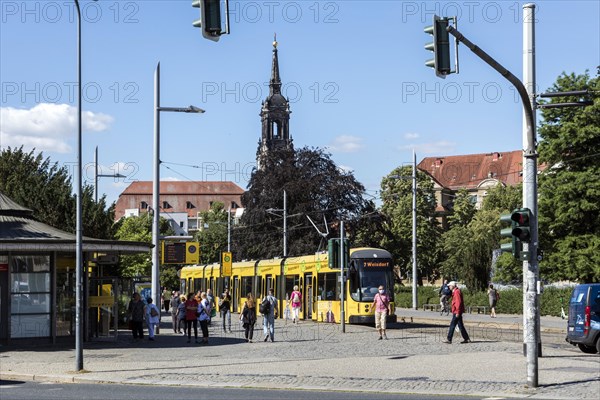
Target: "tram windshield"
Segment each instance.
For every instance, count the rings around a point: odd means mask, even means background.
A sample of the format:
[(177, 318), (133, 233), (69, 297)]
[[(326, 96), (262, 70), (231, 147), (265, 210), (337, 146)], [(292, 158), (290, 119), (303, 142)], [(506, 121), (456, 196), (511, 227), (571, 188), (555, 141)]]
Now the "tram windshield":
[(375, 295), (378, 291), (378, 286), (383, 285), (389, 293), (391, 293), (390, 288), (393, 286), (391, 270), (390, 268), (365, 268), (363, 260), (355, 260), (354, 265), (351, 269), (349, 278), (350, 282), (350, 296), (356, 301), (362, 301), (369, 302), (373, 301)]

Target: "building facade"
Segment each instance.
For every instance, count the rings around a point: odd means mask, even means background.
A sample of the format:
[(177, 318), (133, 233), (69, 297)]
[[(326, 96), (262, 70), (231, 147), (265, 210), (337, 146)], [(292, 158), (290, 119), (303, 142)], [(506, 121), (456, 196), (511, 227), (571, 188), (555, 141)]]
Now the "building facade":
[[(170, 222), (172, 228), (179, 236), (191, 234), (201, 229), (200, 212), (209, 210), (214, 202), (220, 202), (224, 204), (224, 208), (236, 212), (241, 206), (241, 197), (244, 190), (234, 183), (227, 181), (162, 181), (160, 185), (160, 215)], [(115, 215), (115, 220), (125, 217), (143, 215), (152, 210), (153, 183), (149, 181), (137, 181), (132, 183), (120, 194), (116, 204)]]

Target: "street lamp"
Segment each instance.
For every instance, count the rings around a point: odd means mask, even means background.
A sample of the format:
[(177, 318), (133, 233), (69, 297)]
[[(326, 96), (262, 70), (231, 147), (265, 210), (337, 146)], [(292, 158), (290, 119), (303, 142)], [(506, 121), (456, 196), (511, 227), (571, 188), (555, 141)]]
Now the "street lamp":
[(389, 178), (398, 179), (412, 179), (412, 256), (412, 307), (414, 310), (418, 310), (417, 289), (417, 285), (416, 281), (417, 275), (417, 213), (416, 198), (417, 190), (416, 167), (416, 154), (414, 150), (413, 151), (412, 176), (405, 176), (393, 175)]
[(160, 107), (160, 61), (156, 67), (155, 73), (154, 86), (155, 91), (154, 96), (154, 166), (153, 189), (153, 201), (154, 211), (153, 218), (152, 241), (153, 246), (152, 255), (152, 287), (151, 291), (153, 300), (158, 301), (160, 295), (159, 284), (159, 243), (160, 237), (159, 226), (160, 206), (159, 202), (160, 164), (160, 111), (173, 112), (196, 113), (204, 113), (205, 110), (191, 105), (188, 107)]
[(83, 292), (82, 288), (83, 272), (82, 227), (82, 89), (81, 66), (81, 14), (78, 0), (74, 0), (77, 13), (77, 79), (78, 83), (77, 96), (77, 162), (76, 185), (76, 251), (76, 279), (75, 286), (76, 290), (75, 323), (75, 345), (76, 349), (75, 366), (75, 371), (81, 371), (83, 368)]
[(110, 177), (119, 179), (120, 178), (125, 178), (127, 177), (123, 175), (118, 173), (112, 174), (99, 174), (98, 171), (98, 146), (96, 146), (95, 151), (95, 156), (94, 160), (95, 170), (94, 189), (95, 197), (95, 203), (98, 203), (98, 178), (101, 177)]

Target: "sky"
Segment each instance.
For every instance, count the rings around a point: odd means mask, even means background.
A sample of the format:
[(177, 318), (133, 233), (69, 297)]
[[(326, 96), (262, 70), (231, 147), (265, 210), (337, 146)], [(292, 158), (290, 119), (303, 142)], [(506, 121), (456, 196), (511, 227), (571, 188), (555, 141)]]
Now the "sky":
[[(154, 71), (159, 62), (161, 71), (161, 107), (197, 106), (207, 111), (203, 114), (160, 112), (161, 152), (161, 180), (233, 181), (245, 189), (253, 167), (261, 132), (260, 107), (268, 92), (274, 37), (276, 33), (283, 93), (291, 103), (290, 133), (296, 148), (307, 146), (326, 149), (341, 169), (350, 170), (367, 189), (367, 197), (378, 198), (381, 178), (397, 167), (411, 164), (414, 149), (418, 162), (426, 157), (510, 151), (522, 149), (522, 107), (513, 86), (464, 46), (459, 46), (460, 73), (441, 79), (424, 63), (433, 55), (423, 47), (432, 38), (423, 31), (435, 15), (458, 17), (458, 30), (521, 79), (523, 66), (523, 2), (513, 1), (268, 1), (230, 1), (230, 33), (216, 42), (205, 39), (192, 22), (200, 16), (190, 0), (150, 1), (82, 0), (83, 182), (94, 184), (94, 153), (97, 146), (100, 174), (122, 174), (126, 178), (100, 177), (97, 191), (111, 202), (134, 180), (153, 180)], [(1, 13), (0, 38), (0, 148), (34, 149), (75, 174), (77, 158), (76, 94), (77, 82), (77, 19), (73, 1), (0, 1)], [(536, 3), (536, 73), (538, 93), (546, 92), (562, 72), (594, 75), (600, 63), (600, 1), (541, 1)]]

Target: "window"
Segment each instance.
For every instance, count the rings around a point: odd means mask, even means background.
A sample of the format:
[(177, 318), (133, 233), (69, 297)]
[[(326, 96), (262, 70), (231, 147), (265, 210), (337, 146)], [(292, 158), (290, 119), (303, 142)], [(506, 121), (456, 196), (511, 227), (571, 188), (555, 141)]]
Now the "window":
[(293, 291), (294, 285), (298, 285), (300, 289), (300, 276), (298, 275), (293, 275), (291, 276), (286, 276), (285, 279), (285, 297), (288, 301)]
[(51, 288), (50, 275), (50, 256), (13, 256), (10, 260), (10, 266), (12, 275), (11, 298), (11, 338), (36, 337), (47, 337), (51, 336), (50, 322), (51, 300), (50, 292)]
[(181, 229), (182, 228), (184, 227), (184, 222), (182, 221), (181, 220), (179, 224)]
[(163, 201), (162, 203), (162, 207), (163, 209), (167, 209), (171, 208), (171, 206), (167, 201)]
[(148, 209), (148, 203), (144, 201), (141, 201), (140, 204), (140, 209), (144, 210)]
[(326, 273), (324, 274), (319, 274), (318, 277), (319, 292), (317, 294), (321, 296), (321, 300), (339, 300), (339, 288), (338, 281), (339, 273)]
[(194, 204), (192, 202), (188, 201), (186, 203), (186, 209), (190, 209), (195, 208)]
[(241, 289), (242, 287), (241, 297), (246, 297), (248, 293), (252, 293), (253, 292), (252, 285), (252, 277), (242, 277), (241, 282), (242, 282)]

